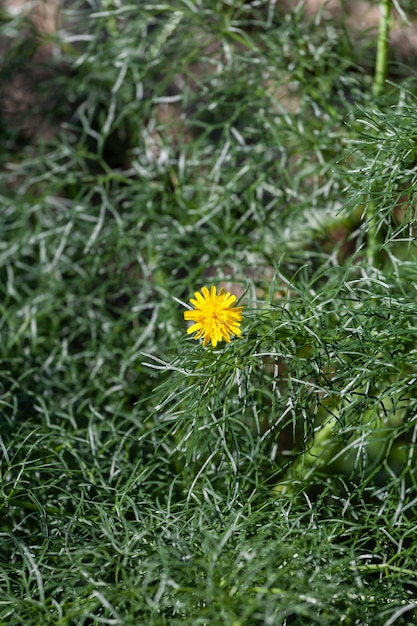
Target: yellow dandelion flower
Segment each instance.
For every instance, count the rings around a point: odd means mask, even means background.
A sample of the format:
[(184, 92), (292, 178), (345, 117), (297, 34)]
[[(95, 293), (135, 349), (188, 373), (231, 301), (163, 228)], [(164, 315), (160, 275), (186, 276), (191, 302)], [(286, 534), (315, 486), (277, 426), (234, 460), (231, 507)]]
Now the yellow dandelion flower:
[(186, 330), (188, 334), (196, 333), (195, 340), (202, 338), (204, 347), (211, 341), (212, 346), (216, 347), (218, 342), (223, 341), (230, 342), (232, 335), (241, 335), (240, 325), (243, 307), (232, 306), (236, 300), (236, 296), (231, 294), (222, 289), (216, 294), (216, 287), (212, 286), (210, 290), (204, 285), (200, 290), (194, 293), (195, 299), (191, 298), (190, 301), (195, 308), (184, 312), (184, 320), (196, 322)]

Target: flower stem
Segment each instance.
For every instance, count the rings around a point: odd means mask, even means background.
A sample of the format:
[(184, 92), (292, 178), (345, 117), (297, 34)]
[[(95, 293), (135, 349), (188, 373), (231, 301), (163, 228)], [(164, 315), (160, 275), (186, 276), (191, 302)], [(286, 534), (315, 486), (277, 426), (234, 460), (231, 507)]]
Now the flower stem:
[(375, 73), (373, 88), (374, 96), (378, 97), (382, 93), (387, 71), (387, 59), (390, 24), (390, 17), (392, 4), (392, 0), (381, 0), (380, 6), (381, 16), (378, 35), (377, 50)]

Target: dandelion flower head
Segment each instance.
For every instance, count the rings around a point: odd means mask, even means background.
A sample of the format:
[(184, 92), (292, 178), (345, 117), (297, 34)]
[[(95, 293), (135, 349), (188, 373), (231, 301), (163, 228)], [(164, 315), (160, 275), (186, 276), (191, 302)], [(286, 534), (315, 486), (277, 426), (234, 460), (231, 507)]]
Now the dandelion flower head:
[(206, 346), (210, 341), (214, 348), (222, 340), (230, 342), (232, 336), (241, 334), (240, 325), (243, 307), (239, 307), (233, 306), (237, 297), (222, 289), (217, 294), (215, 285), (209, 290), (206, 286), (202, 286), (201, 291), (194, 292), (194, 298), (189, 299), (194, 308), (193, 310), (188, 310), (184, 312), (184, 320), (196, 322), (187, 329), (188, 334), (196, 333), (194, 338), (197, 340), (203, 337), (203, 345)]

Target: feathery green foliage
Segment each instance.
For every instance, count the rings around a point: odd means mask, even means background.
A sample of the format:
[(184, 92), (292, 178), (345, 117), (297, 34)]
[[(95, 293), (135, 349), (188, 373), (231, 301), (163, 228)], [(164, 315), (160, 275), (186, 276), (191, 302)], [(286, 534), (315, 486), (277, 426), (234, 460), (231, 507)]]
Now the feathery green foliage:
[[(342, 11), (338, 21), (325, 8), (312, 18), (303, 2), (287, 8), (271, 0), (240, 2), (193, 0), (136, 3), (104, 1), (69, 3), (53, 41), (35, 32), (26, 13), (2, 13), (0, 22), (2, 106), (0, 196), (0, 473), (0, 625), (53, 625), (334, 625), (398, 626), (417, 623), (416, 579), (417, 451), (417, 364), (415, 207), (416, 167), (416, 92), (411, 60), (404, 60), (400, 80), (393, 64), (386, 67), (388, 79), (373, 95), (376, 38), (355, 30)], [(241, 336), (212, 350), (186, 335), (182, 305), (203, 285), (215, 284), (236, 293), (245, 309)], [(404, 2), (402, 19), (416, 19), (414, 7)]]

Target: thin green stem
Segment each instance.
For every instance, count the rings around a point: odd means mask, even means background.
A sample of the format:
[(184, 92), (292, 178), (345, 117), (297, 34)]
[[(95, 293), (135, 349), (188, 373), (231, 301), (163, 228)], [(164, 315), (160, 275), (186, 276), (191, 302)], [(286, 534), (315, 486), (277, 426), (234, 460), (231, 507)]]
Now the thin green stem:
[[(377, 52), (373, 90), (374, 96), (378, 97), (382, 94), (387, 72), (387, 65), (388, 49), (392, 0), (381, 0), (380, 6), (381, 16), (379, 27), (377, 47)], [(379, 245), (377, 228), (376, 227), (376, 219), (377, 207), (371, 199), (368, 204), (367, 225), (367, 248), (366, 253), (368, 264), (373, 266), (377, 257)]]
[(390, 571), (397, 573), (400, 573), (404, 575), (415, 576), (415, 571), (405, 568), (400, 567), (393, 565), (388, 564), (390, 563), (381, 563), (379, 564), (372, 564), (358, 565), (354, 567), (356, 568), (351, 567), (350, 569), (355, 569), (359, 571), (367, 572), (384, 571), (388, 577)]
[(379, 240), (377, 228), (377, 223), (376, 219), (377, 215), (377, 207), (374, 201), (369, 200), (368, 204), (367, 215), (366, 222), (367, 220), (367, 236), (366, 255), (367, 261), (369, 266), (374, 266), (376, 260), (378, 255), (379, 247)]
[(387, 71), (387, 60), (391, 10), (392, 4), (392, 0), (381, 0), (380, 6), (381, 16), (379, 27), (377, 47), (377, 52), (374, 83), (373, 86), (373, 90), (374, 96), (378, 97), (382, 93)]

